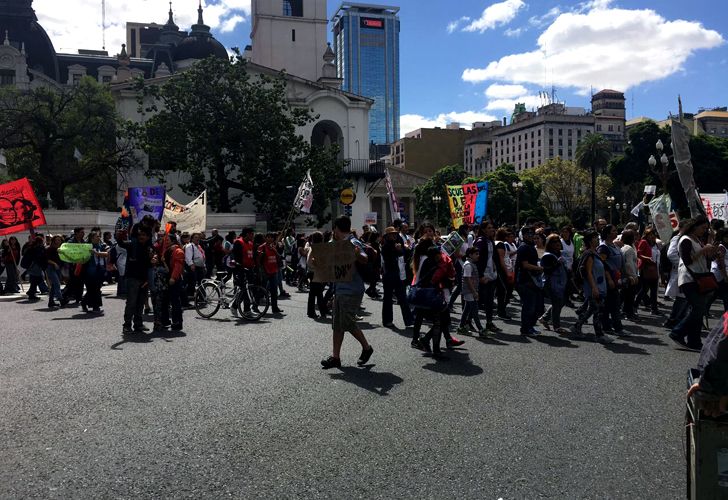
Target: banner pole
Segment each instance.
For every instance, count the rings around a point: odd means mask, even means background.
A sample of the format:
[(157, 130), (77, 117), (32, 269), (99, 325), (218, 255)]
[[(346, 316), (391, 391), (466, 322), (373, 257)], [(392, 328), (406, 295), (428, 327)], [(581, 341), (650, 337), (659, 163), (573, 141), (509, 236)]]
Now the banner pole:
[(15, 258), (14, 252), (12, 248), (10, 250), (11, 255), (13, 259), (14, 267), (15, 265), (16, 280), (19, 286), (20, 286), (21, 292), (24, 292), (24, 289), (22, 281), (20, 278), (21, 274), (20, 275), (18, 264)]

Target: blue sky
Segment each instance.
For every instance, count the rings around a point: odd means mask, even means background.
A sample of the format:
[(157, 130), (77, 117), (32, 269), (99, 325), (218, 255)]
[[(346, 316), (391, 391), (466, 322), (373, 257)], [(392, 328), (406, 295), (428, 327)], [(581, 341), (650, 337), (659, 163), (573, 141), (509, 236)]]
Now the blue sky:
[[(627, 117), (648, 116), (660, 119), (677, 110), (677, 93), (682, 95), (685, 110), (728, 105), (728, 4), (723, 0), (692, 0), (686, 3), (673, 0), (602, 0), (580, 1), (535, 0), (402, 0), (398, 2), (374, 2), (400, 6), (402, 134), (420, 126), (443, 125), (450, 121), (469, 122), (510, 116), (514, 101), (526, 102), (528, 109), (539, 104), (539, 91), (556, 87), (557, 97), (571, 106), (589, 106), (589, 89), (612, 88), (627, 92)], [(75, 47), (94, 48), (100, 38), (90, 26), (100, 31), (99, 0), (37, 0), (33, 3), (42, 24), (48, 31), (57, 48)], [(228, 47), (247, 45), (250, 39), (250, 0), (207, 0), (204, 20), (212, 26), (214, 35)], [(165, 22), (168, 3), (162, 0), (131, 0), (107, 3), (107, 45), (113, 54), (122, 41), (124, 21)], [(186, 29), (196, 18), (197, 0), (174, 0), (176, 23)], [(333, 15), (340, 2), (328, 1), (329, 12)], [(69, 18), (68, 12), (82, 13)]]

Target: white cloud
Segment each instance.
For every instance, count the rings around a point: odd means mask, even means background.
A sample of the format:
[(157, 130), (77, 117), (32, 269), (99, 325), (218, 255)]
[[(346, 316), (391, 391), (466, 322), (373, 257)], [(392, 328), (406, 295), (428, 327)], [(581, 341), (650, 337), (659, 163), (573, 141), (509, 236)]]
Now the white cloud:
[(457, 30), (459, 27), (468, 22), (471, 21), (471, 18), (467, 16), (464, 16), (459, 19), (454, 21), (452, 21), (448, 24), (446, 29), (447, 29), (448, 34), (450, 34)]
[(522, 85), (496, 84), (489, 85), (485, 92), (486, 97), (493, 99), (503, 99), (519, 97), (528, 93), (528, 89)]
[(561, 10), (559, 6), (557, 6), (552, 8), (544, 14), (539, 16), (533, 16), (529, 18), (529, 25), (540, 28), (546, 25), (561, 14)]
[[(101, 4), (100, 0), (34, 0), (33, 5), (40, 23), (48, 33), (57, 52), (75, 52), (78, 48), (100, 49), (102, 45)], [(116, 2), (106, 1), (106, 47), (110, 54), (115, 54), (120, 51), (122, 43), (126, 43), (126, 22), (141, 22), (163, 24), (167, 21), (169, 6), (167, 2), (155, 0), (126, 0)], [(245, 20), (250, 14), (251, 0), (209, 0), (203, 2), (205, 23), (211, 27), (214, 33), (219, 31), (237, 17), (241, 18), (236, 24)], [(173, 4), (174, 21), (182, 29), (187, 29), (197, 21), (198, 0), (175, 0)]]
[(516, 104), (521, 103), (525, 104), (527, 110), (536, 109), (544, 104), (539, 96), (535, 95), (522, 95), (515, 98), (505, 98), (490, 100), (486, 106), (486, 110), (491, 111), (501, 110), (510, 113), (513, 111)]
[(527, 31), (527, 28), (521, 27), (519, 28), (509, 28), (504, 31), (504, 34), (509, 37), (513, 38), (517, 38), (518, 37), (526, 31)]
[(697, 50), (713, 48), (726, 42), (720, 33), (704, 28), (700, 23), (682, 20), (669, 21), (652, 10), (631, 10), (608, 7), (612, 0), (596, 0), (588, 4), (592, 8), (585, 13), (573, 12), (560, 14), (538, 39), (538, 48), (534, 51), (509, 55), (490, 63), (484, 68), (470, 68), (463, 71), (462, 80), (473, 82), (492, 80), (516, 83), (529, 83), (541, 86), (553, 84), (559, 87), (574, 87), (584, 93), (591, 87), (624, 90), (644, 82), (665, 78), (681, 70), (686, 60)]
[(223, 33), (232, 32), (238, 24), (244, 21), (245, 18), (239, 15), (234, 15), (228, 19), (223, 22), (220, 31)]
[(400, 116), (400, 127), (401, 137), (408, 133), (421, 128), (430, 128), (439, 127), (444, 128), (448, 123), (459, 122), (463, 128), (470, 128), (473, 122), (490, 121), (498, 120), (496, 116), (479, 111), (454, 112), (442, 113), (434, 117), (427, 117), (417, 114), (405, 114)]
[(485, 31), (508, 23), (515, 18), (518, 12), (527, 4), (522, 0), (506, 0), (486, 7), (481, 16), (470, 24), (464, 27), (462, 31), (473, 32), (477, 31), (481, 33)]

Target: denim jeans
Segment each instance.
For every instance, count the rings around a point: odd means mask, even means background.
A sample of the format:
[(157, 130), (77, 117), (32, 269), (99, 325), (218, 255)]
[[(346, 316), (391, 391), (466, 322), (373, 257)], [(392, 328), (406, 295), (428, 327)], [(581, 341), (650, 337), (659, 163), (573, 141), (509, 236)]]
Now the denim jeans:
[(601, 320), (600, 322), (600, 317), (604, 308), (606, 297), (601, 297), (597, 299), (588, 296), (585, 301), (586, 308), (582, 309), (578, 316), (577, 320), (573, 327), (575, 331), (581, 333), (582, 327), (591, 316), (595, 316), (593, 322), (596, 337), (601, 337), (603, 334)]
[(61, 286), (61, 281), (60, 270), (55, 268), (51, 265), (49, 265), (46, 271), (48, 277), (51, 284), (51, 287), (49, 295), (49, 302), (53, 302), (55, 298), (59, 303), (62, 299)]
[(518, 292), (521, 299), (521, 320), (520, 333), (525, 334), (530, 333), (531, 329), (535, 327), (538, 318), (544, 312), (544, 302), (542, 290), (530, 285), (519, 285)]
[(400, 278), (398, 271), (396, 274), (392, 273), (385, 274), (383, 278), (383, 292), (382, 315), (382, 323), (387, 324), (393, 322), (393, 296), (396, 296), (399, 305), (402, 313), (402, 316), (405, 326), (410, 326), (414, 322), (412, 313), (408, 303), (404, 285)]
[(478, 302), (474, 300), (470, 301), (465, 301), (465, 306), (461, 318), (459, 326), (464, 327), (468, 325), (472, 320), (479, 331), (483, 330), (483, 328), (478, 315)]
[(699, 293), (697, 283), (687, 283), (680, 288), (690, 306), (689, 312), (673, 329), (671, 335), (678, 338), (683, 339), (687, 336), (687, 342), (691, 347), (695, 347), (701, 344), (701, 338), (700, 334), (702, 329), (703, 321), (706, 311), (707, 305), (711, 297), (711, 293), (705, 294)]
[(127, 280), (127, 296), (124, 314), (124, 327), (132, 327), (132, 321), (135, 328), (143, 327), (143, 312), (147, 294), (147, 287), (143, 287), (145, 281), (129, 277)]

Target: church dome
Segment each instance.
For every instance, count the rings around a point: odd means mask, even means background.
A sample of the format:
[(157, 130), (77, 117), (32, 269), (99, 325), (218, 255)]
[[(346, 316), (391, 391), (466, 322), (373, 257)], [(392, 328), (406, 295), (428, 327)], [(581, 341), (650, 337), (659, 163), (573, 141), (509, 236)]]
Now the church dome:
[(190, 34), (178, 45), (173, 56), (175, 61), (181, 61), (189, 59), (204, 59), (210, 56), (214, 56), (223, 59), (227, 59), (228, 55), (224, 46), (211, 35), (209, 26), (205, 25), (203, 19), (203, 11), (200, 3), (198, 10), (198, 20), (196, 24), (192, 25)]
[(7, 36), (11, 44), (19, 50), (24, 45), (29, 69), (36, 70), (57, 81), (59, 77), (58, 64), (55, 50), (51, 41), (43, 27), (37, 22), (37, 18), (32, 7), (32, 0), (0, 0), (0, 43)]

